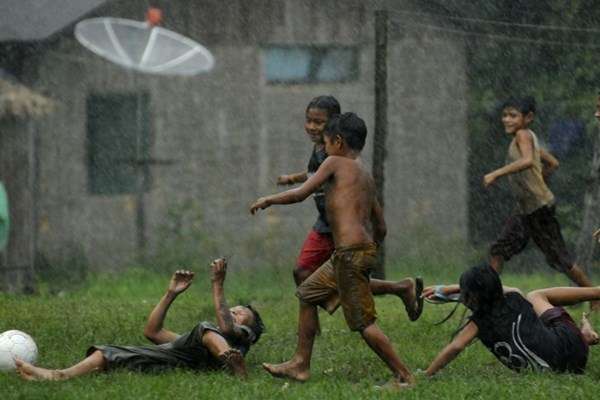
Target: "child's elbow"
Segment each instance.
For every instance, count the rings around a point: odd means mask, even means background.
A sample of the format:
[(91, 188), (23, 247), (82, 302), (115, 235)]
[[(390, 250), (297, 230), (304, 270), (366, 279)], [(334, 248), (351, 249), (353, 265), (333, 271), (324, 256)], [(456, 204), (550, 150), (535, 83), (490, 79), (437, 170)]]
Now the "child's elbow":
[(154, 331), (147, 328), (145, 328), (143, 334), (146, 339), (154, 343), (156, 341), (157, 333)]

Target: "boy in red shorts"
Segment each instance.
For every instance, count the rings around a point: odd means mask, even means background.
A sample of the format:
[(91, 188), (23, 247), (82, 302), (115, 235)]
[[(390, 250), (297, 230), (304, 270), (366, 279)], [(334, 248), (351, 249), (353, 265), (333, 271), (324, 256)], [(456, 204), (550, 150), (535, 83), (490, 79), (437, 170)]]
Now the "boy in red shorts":
[[(306, 171), (292, 174), (278, 176), (277, 185), (290, 185), (304, 182), (316, 172), (327, 156), (323, 140), (323, 131), (327, 123), (332, 116), (340, 114), (341, 110), (340, 105), (336, 98), (332, 96), (319, 96), (312, 99), (307, 106), (305, 112), (305, 131), (314, 146), (310, 157)], [(312, 194), (318, 212), (318, 216), (316, 221), (304, 242), (297, 260), (294, 272), (294, 279), (297, 286), (320, 266), (331, 257), (334, 247), (331, 230), (327, 220), (325, 205), (324, 189), (320, 188)]]
[[(327, 156), (324, 143), (323, 132), (327, 123), (331, 117), (340, 114), (341, 108), (337, 99), (329, 95), (322, 95), (312, 99), (307, 106), (305, 112), (305, 122), (304, 126), (306, 134), (314, 145), (306, 171), (286, 175), (282, 175), (277, 178), (277, 185), (291, 185), (305, 182), (308, 178), (314, 175)], [(322, 187), (313, 192), (313, 197), (318, 213), (317, 219), (303, 244), (294, 269), (294, 280), (298, 286), (330, 258), (334, 251), (334, 244), (327, 216), (325, 204), (325, 193)], [(374, 279), (370, 279), (370, 287), (373, 294), (378, 295), (392, 294), (400, 297), (404, 303), (410, 319), (415, 321), (419, 316), (411, 305), (411, 295), (414, 290), (421, 292), (423, 284), (421, 278), (414, 279), (406, 279), (396, 282)]]

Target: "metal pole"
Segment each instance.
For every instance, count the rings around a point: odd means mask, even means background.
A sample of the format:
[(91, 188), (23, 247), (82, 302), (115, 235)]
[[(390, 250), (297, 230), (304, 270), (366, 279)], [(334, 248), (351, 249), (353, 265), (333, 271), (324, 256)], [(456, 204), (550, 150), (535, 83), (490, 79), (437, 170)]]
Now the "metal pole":
[(145, 155), (142, 150), (143, 128), (142, 115), (142, 104), (143, 97), (142, 93), (138, 91), (136, 98), (136, 158), (135, 162), (136, 178), (136, 222), (137, 238), (138, 256), (140, 261), (144, 262), (146, 258), (146, 227), (145, 202), (144, 193), (146, 182), (146, 173)]
[[(386, 154), (386, 140), (388, 128), (387, 107), (387, 57), (388, 35), (388, 11), (384, 10), (375, 10), (375, 75), (374, 79), (375, 83), (375, 108), (374, 112), (375, 120), (373, 146), (373, 158), (372, 171), (377, 191), (377, 198), (381, 206), (384, 207), (384, 170)], [(379, 252), (379, 262), (377, 268), (373, 274), (374, 278), (385, 279), (385, 246), (382, 245)]]
[(36, 257), (38, 250), (38, 195), (39, 173), (38, 160), (39, 162), (38, 145), (38, 139), (33, 121), (28, 121), (27, 126), (29, 137), (29, 169), (28, 173), (29, 179), (30, 203), (30, 219), (29, 223), (30, 227), (29, 248), (29, 260), (26, 271), (23, 271), (22, 282), (22, 286), (21, 290), (26, 293), (35, 293), (34, 274)]

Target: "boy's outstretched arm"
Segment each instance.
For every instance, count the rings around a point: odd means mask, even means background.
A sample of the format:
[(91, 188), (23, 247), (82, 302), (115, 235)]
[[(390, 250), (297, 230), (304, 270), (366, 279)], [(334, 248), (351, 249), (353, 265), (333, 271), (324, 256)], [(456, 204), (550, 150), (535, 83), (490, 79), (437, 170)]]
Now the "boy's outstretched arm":
[(158, 304), (154, 308), (148, 318), (144, 331), (144, 335), (147, 339), (156, 344), (161, 344), (174, 341), (178, 336), (177, 334), (164, 328), (163, 323), (170, 306), (175, 299), (190, 286), (194, 277), (194, 273), (186, 270), (177, 270), (172, 276), (167, 291), (160, 300)]
[(478, 329), (475, 323), (470, 321), (458, 334), (436, 357), (429, 366), (426, 371), (426, 376), (432, 376), (447, 365), (449, 363), (468, 346), (477, 335)]
[(215, 309), (217, 324), (221, 332), (224, 336), (246, 338), (248, 333), (240, 326), (235, 323), (230, 310), (227, 304), (224, 293), (224, 284), (226, 273), (227, 263), (225, 259), (222, 258), (214, 260), (211, 264), (211, 278), (213, 301)]
[(487, 187), (493, 184), (495, 180), (505, 175), (511, 174), (529, 168), (533, 165), (533, 154), (534, 148), (533, 139), (528, 130), (519, 130), (516, 134), (515, 140), (521, 154), (521, 158), (508, 164), (485, 175), (483, 179), (484, 186)]
[(545, 179), (551, 176), (554, 171), (559, 167), (559, 161), (550, 153), (544, 149), (540, 149), (540, 156), (543, 166), (542, 174)]
[(306, 180), (300, 187), (266, 197), (262, 197), (255, 201), (250, 208), (251, 214), (255, 214), (259, 209), (265, 209), (274, 204), (291, 204), (301, 202), (314, 192), (334, 174), (335, 169), (338, 165), (336, 156), (332, 157), (328, 157), (321, 165), (315, 174)]
[[(453, 294), (460, 293), (460, 286), (457, 284), (452, 284), (448, 285), (443, 285), (429, 286), (424, 288), (422, 293), (422, 297), (427, 298), (433, 298), (436, 293), (436, 287), (440, 287), (441, 292), (444, 296), (448, 296)], [(503, 293), (505, 294), (513, 292), (519, 293), (520, 295), (524, 296), (523, 292), (519, 288), (504, 286), (503, 284)]]

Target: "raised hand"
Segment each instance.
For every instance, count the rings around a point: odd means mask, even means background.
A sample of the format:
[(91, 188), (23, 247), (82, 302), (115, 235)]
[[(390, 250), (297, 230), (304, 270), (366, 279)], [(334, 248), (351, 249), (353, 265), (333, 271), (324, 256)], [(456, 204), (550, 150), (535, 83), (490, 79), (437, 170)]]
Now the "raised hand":
[(215, 260), (210, 264), (211, 268), (211, 280), (216, 283), (223, 283), (225, 279), (226, 275), (227, 266), (227, 262), (224, 258), (220, 258)]
[(172, 293), (177, 295), (185, 291), (191, 284), (193, 280), (194, 276), (194, 272), (186, 270), (177, 270), (172, 276), (169, 284), (168, 291)]

